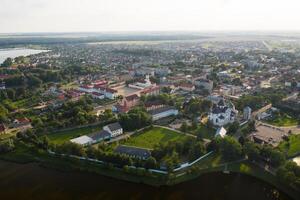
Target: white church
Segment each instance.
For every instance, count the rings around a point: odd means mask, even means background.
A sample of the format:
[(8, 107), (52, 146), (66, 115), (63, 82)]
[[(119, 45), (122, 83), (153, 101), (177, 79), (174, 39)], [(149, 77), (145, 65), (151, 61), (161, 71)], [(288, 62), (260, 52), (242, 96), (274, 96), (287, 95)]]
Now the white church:
[(209, 119), (213, 124), (215, 126), (221, 127), (227, 125), (225, 124), (233, 123), (238, 112), (235, 108), (233, 104), (226, 104), (224, 99), (221, 99), (217, 104), (213, 104), (213, 107), (209, 115)]

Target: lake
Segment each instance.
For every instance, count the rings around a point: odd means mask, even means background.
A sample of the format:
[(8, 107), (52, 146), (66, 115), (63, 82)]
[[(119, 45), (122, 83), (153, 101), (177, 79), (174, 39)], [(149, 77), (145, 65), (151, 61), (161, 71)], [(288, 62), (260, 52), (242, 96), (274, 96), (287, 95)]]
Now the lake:
[(134, 200), (159, 199), (174, 200), (191, 200), (195, 199), (212, 200), (251, 200), (255, 199), (264, 200), (289, 200), (287, 196), (268, 184), (250, 176), (235, 174), (212, 173), (204, 175), (194, 180), (173, 186), (157, 187), (153, 187), (142, 184), (132, 183), (109, 178), (102, 176), (88, 173), (78, 172), (63, 172), (51, 169), (42, 168), (35, 164), (28, 164), (24, 165), (0, 161), (0, 195), (1, 199), (26, 200), (48, 200), (52, 199), (59, 200), (80, 199), (85, 200), (96, 199), (107, 200), (121, 199), (125, 200), (129, 199)]
[(41, 53), (43, 52), (47, 52), (47, 50), (39, 50), (23, 48), (11, 48), (9, 49), (0, 49), (0, 64), (2, 64), (5, 59), (9, 57), (14, 58), (20, 56), (26, 56)]

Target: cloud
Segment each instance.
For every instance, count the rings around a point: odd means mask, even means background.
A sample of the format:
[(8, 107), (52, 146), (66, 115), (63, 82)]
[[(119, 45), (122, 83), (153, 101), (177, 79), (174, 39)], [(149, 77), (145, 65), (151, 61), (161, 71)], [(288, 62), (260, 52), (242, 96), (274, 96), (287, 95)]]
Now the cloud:
[(85, 0), (1, 0), (0, 13), (0, 32), (29, 32), (52, 31), (56, 32), (63, 31), (115, 31), (122, 30), (126, 31), (147, 30), (289, 30), (296, 29), (300, 30), (300, 10), (300, 0), (191, 0)]

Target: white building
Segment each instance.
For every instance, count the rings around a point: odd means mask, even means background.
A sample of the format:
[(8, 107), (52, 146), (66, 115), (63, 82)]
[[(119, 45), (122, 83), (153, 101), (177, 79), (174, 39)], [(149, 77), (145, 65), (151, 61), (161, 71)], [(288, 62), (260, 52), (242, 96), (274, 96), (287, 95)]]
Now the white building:
[(82, 145), (84, 146), (93, 144), (93, 139), (91, 137), (84, 135), (79, 137), (78, 137), (71, 140), (69, 140), (73, 143), (77, 143), (76, 144)]
[(248, 106), (244, 108), (243, 111), (243, 118), (244, 120), (248, 120), (252, 117), (251, 116), (252, 109)]
[(178, 115), (178, 110), (176, 108), (169, 106), (164, 106), (166, 107), (162, 107), (152, 110), (149, 111), (149, 112), (152, 116), (153, 121), (159, 120), (159, 119), (175, 115), (175, 116)]
[(235, 116), (236, 116), (238, 111), (236, 109), (235, 111), (234, 105), (231, 105), (231, 107), (225, 104), (225, 103), (224, 99), (222, 99), (217, 103), (219, 104), (214, 104), (212, 109), (209, 115), (209, 119), (213, 124), (213, 125), (221, 127), (221, 126), (225, 126), (226, 124), (233, 123), (235, 120)]
[(215, 137), (219, 137), (224, 138), (226, 136), (227, 130), (223, 127), (219, 127), (221, 128), (218, 128), (216, 132)]
[(109, 124), (103, 127), (103, 131), (104, 130), (110, 133), (111, 135), (111, 137), (115, 137), (123, 134), (123, 129), (119, 123), (117, 122), (115, 123)]
[[(105, 98), (114, 99), (115, 99), (117, 95), (117, 91), (115, 90), (102, 85), (83, 85), (79, 87), (78, 90), (92, 95), (95, 98), (101, 99), (105, 97)], [(100, 95), (104, 95), (104, 97), (102, 96)]]
[(130, 84), (127, 86), (131, 88), (143, 90), (143, 89), (151, 87), (156, 85), (157, 84), (152, 84), (150, 80), (149, 75), (146, 75), (146, 79), (145, 77), (144, 81), (141, 81)]

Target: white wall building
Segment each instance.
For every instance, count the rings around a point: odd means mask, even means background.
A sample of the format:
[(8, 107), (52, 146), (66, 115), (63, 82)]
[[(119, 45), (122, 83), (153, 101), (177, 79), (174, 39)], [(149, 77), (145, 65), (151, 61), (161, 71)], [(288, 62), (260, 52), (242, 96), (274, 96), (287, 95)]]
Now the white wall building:
[(178, 110), (176, 108), (168, 106), (164, 106), (166, 107), (157, 108), (159, 109), (150, 110), (149, 112), (152, 116), (152, 120), (154, 121), (158, 120), (162, 118), (168, 117), (174, 115), (178, 115)]
[(243, 118), (244, 120), (248, 120), (252, 117), (251, 116), (252, 109), (248, 106), (244, 108), (243, 111)]
[(123, 134), (123, 129), (119, 123), (117, 122), (115, 123), (109, 124), (103, 127), (103, 131), (104, 130), (110, 133), (111, 135), (111, 137), (115, 137)]

